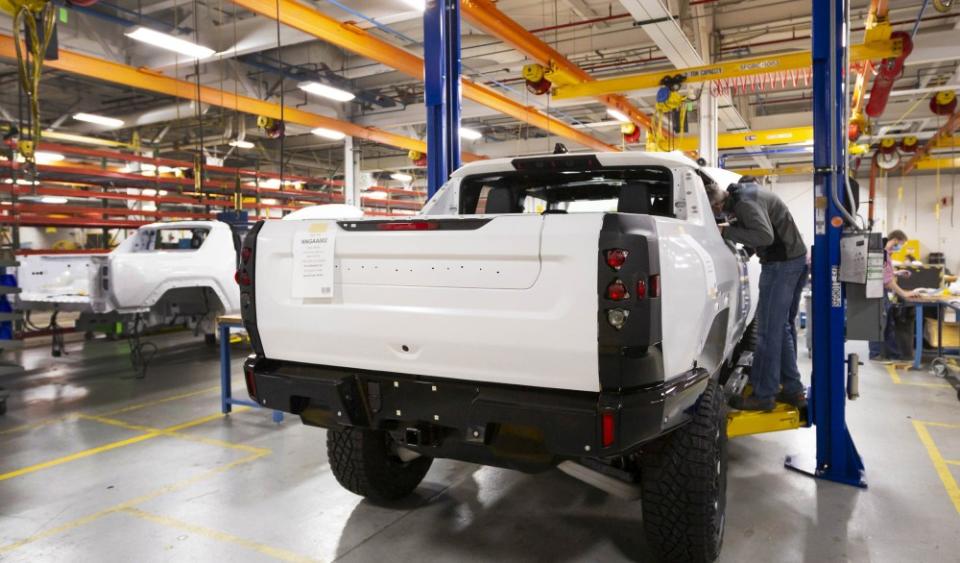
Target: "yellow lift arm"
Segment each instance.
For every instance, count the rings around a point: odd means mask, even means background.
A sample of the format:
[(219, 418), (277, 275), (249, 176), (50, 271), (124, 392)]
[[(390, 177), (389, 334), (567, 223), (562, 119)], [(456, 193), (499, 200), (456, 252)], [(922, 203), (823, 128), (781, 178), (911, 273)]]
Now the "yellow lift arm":
[[(561, 85), (553, 89), (553, 96), (558, 99), (592, 97), (659, 87), (662, 79), (668, 75), (684, 75), (687, 83), (714, 81), (786, 71), (808, 69), (812, 64), (812, 55), (810, 51), (775, 55), (767, 55), (714, 64), (678, 69), (658, 71), (567, 85)], [(886, 40), (867, 43), (853, 46), (850, 55), (851, 62), (883, 59), (899, 55), (902, 50), (902, 42), (898, 40)]]

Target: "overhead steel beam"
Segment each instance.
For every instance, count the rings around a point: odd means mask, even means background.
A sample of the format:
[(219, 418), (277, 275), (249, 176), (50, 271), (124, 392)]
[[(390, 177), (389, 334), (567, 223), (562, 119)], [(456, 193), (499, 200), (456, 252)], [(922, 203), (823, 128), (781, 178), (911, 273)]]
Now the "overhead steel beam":
[[(461, 0), (461, 6), (463, 17), (476, 27), (514, 47), (528, 57), (573, 79), (577, 82), (591, 82), (595, 80), (592, 76), (543, 41), (538, 37), (500, 11), (491, 0)], [(614, 93), (598, 96), (599, 100), (607, 107), (618, 110), (627, 116), (637, 125), (650, 129), (654, 128), (653, 118), (638, 109), (621, 94)]]
[[(561, 99), (595, 96), (617, 92), (624, 92), (658, 87), (664, 76), (681, 74), (686, 76), (686, 83), (706, 82), (767, 74), (774, 72), (791, 71), (809, 69), (812, 63), (811, 51), (772, 55), (765, 55), (714, 64), (642, 73), (584, 83), (558, 86), (553, 92), (554, 98)], [(899, 55), (902, 50), (902, 42), (898, 40), (892, 40), (856, 45), (851, 48), (850, 57), (851, 62), (856, 62), (883, 59)]]
[(946, 123), (923, 145), (919, 148), (912, 158), (903, 165), (903, 169), (904, 173), (908, 173), (917, 167), (918, 162), (926, 157), (935, 146), (946, 146), (951, 144), (948, 140), (960, 126), (960, 111), (956, 111), (949, 116)]
[[(94, 79), (189, 100), (196, 101), (253, 115), (262, 115), (275, 119), (281, 119), (281, 108), (284, 121), (312, 128), (320, 127), (338, 131), (350, 136), (404, 149), (426, 152), (426, 142), (370, 127), (362, 127), (352, 123), (289, 107), (282, 108), (277, 104), (205, 86), (198, 87), (194, 83), (174, 78), (146, 69), (136, 68), (61, 49), (57, 60), (45, 61), (45, 67), (72, 73)], [(13, 37), (0, 34), (0, 57), (15, 59), (16, 55)], [(463, 159), (469, 161), (483, 159), (480, 155), (465, 152)]]
[[(423, 59), (399, 47), (375, 37), (353, 24), (341, 22), (293, 0), (232, 0), (235, 4), (255, 13), (311, 35), (361, 56), (386, 65), (419, 80), (424, 78), (424, 63)], [(460, 78), (464, 97), (497, 110), (518, 120), (585, 146), (601, 151), (619, 151), (618, 147), (608, 144), (530, 106), (526, 106), (493, 89), (464, 78)]]

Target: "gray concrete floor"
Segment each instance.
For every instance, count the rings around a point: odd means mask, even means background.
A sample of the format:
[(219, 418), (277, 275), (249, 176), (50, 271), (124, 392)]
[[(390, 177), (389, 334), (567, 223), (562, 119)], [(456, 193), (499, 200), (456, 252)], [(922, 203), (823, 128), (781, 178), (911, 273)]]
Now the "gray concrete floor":
[[(71, 343), (69, 356), (54, 360), (42, 349), (24, 351), (25, 374), (0, 378), (0, 383), (12, 391), (7, 417), (0, 417), (0, 560), (5, 561), (304, 561), (651, 561), (641, 528), (639, 504), (614, 499), (558, 472), (530, 475), (444, 460), (436, 461), (415, 496), (396, 509), (373, 506), (339, 487), (328, 468), (323, 432), (289, 418), (277, 426), (267, 412), (250, 410), (219, 416), (217, 355), (184, 334), (152, 338), (163, 347), (145, 380), (132, 380), (124, 342)], [(814, 454), (814, 433), (809, 429), (742, 438), (731, 441), (728, 510), (723, 561), (960, 561), (960, 405), (953, 391), (931, 375), (869, 364), (862, 371), (862, 398), (849, 406), (849, 426), (864, 459), (870, 488), (865, 491), (812, 479), (782, 469), (785, 454)], [(244, 351), (235, 346), (235, 373)], [(864, 353), (866, 348), (854, 342), (849, 348)]]

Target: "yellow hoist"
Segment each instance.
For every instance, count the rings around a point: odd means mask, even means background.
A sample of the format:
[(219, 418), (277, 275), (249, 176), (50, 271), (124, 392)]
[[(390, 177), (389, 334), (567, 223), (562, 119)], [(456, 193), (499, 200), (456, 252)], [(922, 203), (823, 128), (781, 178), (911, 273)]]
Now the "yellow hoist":
[(18, 71), (21, 87), (27, 98), (29, 111), (28, 122), (29, 126), (25, 134), (22, 126), (18, 150), (29, 167), (35, 164), (34, 154), (41, 137), (40, 106), (39, 88), (41, 72), (44, 58), (55, 31), (57, 7), (48, 0), (1, 0), (0, 8), (12, 15), (12, 29), (18, 64)]

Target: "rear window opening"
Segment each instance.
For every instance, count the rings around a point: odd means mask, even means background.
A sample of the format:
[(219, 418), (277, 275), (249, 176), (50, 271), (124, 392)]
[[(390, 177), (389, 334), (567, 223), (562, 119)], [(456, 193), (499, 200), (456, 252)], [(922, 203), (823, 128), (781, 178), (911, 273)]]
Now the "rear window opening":
[(168, 228), (162, 228), (141, 230), (137, 235), (137, 239), (130, 251), (135, 252), (148, 252), (158, 250), (196, 250), (201, 247), (209, 232), (208, 228)]
[(648, 167), (610, 168), (576, 171), (569, 170), (529, 171), (514, 171), (466, 177), (462, 182), (460, 189), (460, 214), (552, 214), (606, 212), (622, 212), (674, 217), (673, 180), (671, 172), (666, 167), (650, 166)]

